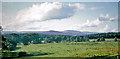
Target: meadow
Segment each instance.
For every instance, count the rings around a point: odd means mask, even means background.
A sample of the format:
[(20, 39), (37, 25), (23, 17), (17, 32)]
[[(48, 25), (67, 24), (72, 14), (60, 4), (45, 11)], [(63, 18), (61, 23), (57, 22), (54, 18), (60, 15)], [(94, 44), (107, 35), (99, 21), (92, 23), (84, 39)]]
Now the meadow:
[(38, 44), (22, 45), (17, 45), (17, 48), (19, 48), (11, 52), (22, 52), (20, 51), (28, 53), (27, 54), (27, 56), (20, 57), (20, 58), (24, 58), (39, 57), (77, 57), (86, 58), (90, 58), (100, 56), (106, 56), (111, 58), (112, 57), (113, 59), (117, 57), (114, 56), (117, 56), (119, 51), (118, 50), (118, 42), (70, 42), (66, 43), (52, 43), (42, 44)]

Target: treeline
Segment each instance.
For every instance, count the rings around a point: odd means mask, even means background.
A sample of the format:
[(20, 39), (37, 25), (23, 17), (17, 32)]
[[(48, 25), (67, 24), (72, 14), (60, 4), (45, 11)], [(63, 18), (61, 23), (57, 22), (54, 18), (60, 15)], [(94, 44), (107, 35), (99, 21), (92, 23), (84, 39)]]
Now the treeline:
[(118, 38), (120, 38), (120, 33), (102, 33), (87, 35), (79, 36), (75, 36), (61, 35), (51, 35), (43, 34), (33, 33), (29, 33), (19, 34), (13, 33), (11, 34), (6, 34), (2, 35), (2, 46), (3, 44), (2, 49), (5, 50), (14, 50), (14, 47), (18, 44), (28, 45), (31, 44), (38, 44), (53, 43), (68, 42), (88, 42), (90, 38), (91, 39), (95, 39), (99, 42), (100, 41), (105, 41), (106, 38), (114, 38), (114, 41), (117, 41)]
[(45, 43), (53, 43), (66, 42), (84, 42), (89, 41), (89, 38), (85, 36), (74, 36), (60, 35), (48, 35), (35, 33), (31, 33), (19, 34), (11, 33), (13, 34), (5, 34), (4, 36), (7, 40), (11, 40), (19, 44), (22, 43), (25, 45), (32, 44), (30, 43), (34, 44)]
[(11, 40), (17, 43), (18, 44), (23, 43), (25, 45), (32, 44), (30, 43), (34, 44), (47, 43), (52, 43), (67, 42), (85, 42), (90, 40), (88, 39), (92, 39), (105, 38), (115, 38), (115, 37), (119, 38), (120, 37), (120, 33), (116, 33), (110, 32), (112, 33), (101, 33), (88, 35), (80, 36), (75, 36), (61, 35), (49, 35), (45, 34), (31, 33), (18, 34), (14, 33), (10, 34), (5, 34), (4, 37), (8, 40), (10, 41)]
[(95, 39), (103, 37), (106, 38), (116, 38), (114, 37), (120, 38), (120, 32), (111, 32), (107, 33), (99, 33), (95, 34), (85, 35), (90, 39)]

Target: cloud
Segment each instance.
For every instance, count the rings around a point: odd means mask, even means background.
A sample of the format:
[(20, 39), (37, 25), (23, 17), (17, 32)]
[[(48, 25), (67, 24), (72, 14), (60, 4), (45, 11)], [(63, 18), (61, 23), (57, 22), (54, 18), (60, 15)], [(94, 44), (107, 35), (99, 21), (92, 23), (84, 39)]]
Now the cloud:
[(2, 13), (0, 13), (0, 27), (2, 23)]
[(99, 8), (95, 7), (92, 7), (87, 9), (91, 10), (97, 10)]
[[(93, 32), (117, 32), (116, 28), (112, 29), (112, 27), (111, 29), (109, 25), (111, 24), (107, 24), (103, 27), (103, 25), (107, 22), (108, 23), (110, 21), (116, 20), (118, 18), (116, 17), (110, 17), (109, 14), (106, 14), (106, 16), (100, 15), (101, 18), (105, 18), (103, 19), (105, 20), (102, 19), (102, 20), (99, 18), (96, 19), (91, 21), (89, 20), (88, 19), (85, 23), (81, 24), (76, 24), (71, 27), (74, 29), (76, 29), (81, 31), (92, 31), (97, 29), (98, 30)], [(100, 27), (102, 26), (103, 28)], [(88, 29), (89, 29), (90, 30), (88, 30)]]
[(98, 19), (91, 21), (87, 20), (87, 22), (81, 25), (84, 27), (95, 27), (101, 24), (102, 22)]
[(115, 28), (111, 29), (113, 28), (110, 28), (110, 27), (107, 23), (104, 27), (98, 30), (100, 32), (117, 32), (119, 31)]
[(15, 22), (14, 17), (3, 13), (2, 16), (2, 27), (4, 28), (8, 28), (16, 24), (18, 22)]
[(118, 32), (118, 30), (116, 29), (112, 29), (111, 32)]
[(105, 16), (102, 14), (100, 14), (99, 20), (102, 21), (113, 21), (117, 19), (118, 17), (117, 16), (113, 17), (109, 17), (111, 16), (108, 14), (105, 15)]
[[(93, 21), (88, 20), (84, 23), (80, 24), (73, 24), (75, 25), (71, 26), (71, 29), (82, 31), (89, 31), (96, 32), (95, 29), (96, 31), (97, 27), (101, 25), (102, 23), (103, 25), (103, 21), (101, 21), (97, 18), (98, 19), (92, 20)], [(97, 32), (98, 32), (98, 31), (97, 30)]]
[(71, 27), (75, 28), (79, 28), (79, 29), (91, 27), (96, 27), (102, 24), (103, 22), (98, 19), (92, 21), (88, 20), (84, 23), (82, 24), (76, 24)]
[(4, 28), (7, 30), (22, 30), (26, 29), (24, 30), (34, 29), (39, 27), (41, 22), (43, 22), (51, 20), (58, 20), (65, 19), (71, 17), (75, 14), (75, 12), (79, 10), (83, 10), (85, 7), (85, 5), (83, 4), (78, 4), (80, 3), (74, 4), (64, 4), (59, 2), (55, 2), (51, 3), (46, 2), (44, 3), (38, 4), (34, 4), (30, 7), (24, 8), (26, 9), (20, 9), (22, 10), (18, 11), (16, 16), (14, 17), (9, 16), (5, 15), (4, 18), (5, 18), (4, 23)]
[[(47, 3), (35, 4), (33, 4), (33, 5), (24, 9), (19, 10), (16, 16), (5, 15), (4, 13), (3, 18), (3, 26), (5, 30), (11, 30), (15, 31), (18, 30), (16, 31), (25, 30), (38, 30), (42, 31), (51, 30), (75, 30), (79, 29), (82, 30), (91, 31), (93, 30), (89, 28), (94, 28), (93, 31), (97, 30), (96, 29), (96, 27), (100, 26), (102, 24), (107, 21), (113, 21), (117, 19), (117, 15), (116, 17), (110, 17), (109, 14), (106, 14), (105, 17), (102, 13), (100, 16), (100, 17), (94, 20), (88, 20), (84, 23), (82, 25), (82, 22), (79, 23), (75, 21), (75, 23), (73, 23), (74, 21), (74, 19), (69, 18), (73, 16), (74, 16), (77, 11), (83, 10), (85, 9), (85, 5), (83, 4), (78, 3), (72, 4), (65, 4), (57, 2), (49, 3), (45, 2)], [(107, 25), (99, 31), (103, 32), (106, 31), (109, 29), (109, 26)], [(95, 8), (91, 8), (91, 10), (95, 10)], [(110, 31), (115, 31), (115, 29), (114, 29)]]
[(82, 4), (76, 3), (78, 4), (67, 4), (67, 5), (57, 2), (50, 3), (46, 2), (47, 3), (37, 4), (32, 5), (32, 7), (29, 7), (19, 11), (16, 17), (17, 20), (20, 20), (20, 22), (30, 21), (28, 22), (37, 21), (37, 22), (40, 21), (52, 20), (57, 19), (58, 20), (71, 17), (72, 16), (73, 16), (77, 9), (81, 10), (84, 9), (85, 6)]
[[(89, 20), (88, 19), (85, 23), (81, 24), (77, 24), (73, 25), (73, 28), (77, 27), (81, 29), (83, 28), (90, 27), (95, 27), (99, 26), (104, 23), (109, 21), (113, 21), (117, 19), (117, 16), (113, 17), (110, 17), (109, 14), (106, 14), (105, 16), (102, 14), (100, 14), (99, 18), (96, 19), (91, 21)], [(106, 24), (106, 26), (107, 26), (107, 25)]]
[(77, 9), (84, 10), (85, 9), (85, 5), (83, 4), (77, 3), (75, 4), (69, 4), (69, 6), (79, 8)]
[(114, 16), (116, 17), (112, 17), (108, 20), (113, 21), (115, 20), (118, 19), (118, 16)]
[(98, 31), (100, 32), (107, 32), (109, 28), (108, 25), (104, 25), (106, 26)]

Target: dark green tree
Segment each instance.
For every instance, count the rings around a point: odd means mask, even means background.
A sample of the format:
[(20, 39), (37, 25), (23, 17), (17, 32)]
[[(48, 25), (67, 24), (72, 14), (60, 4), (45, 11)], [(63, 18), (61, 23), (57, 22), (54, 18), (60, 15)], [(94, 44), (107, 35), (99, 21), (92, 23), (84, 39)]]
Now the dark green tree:
[(6, 50), (10, 50), (10, 51), (15, 49), (17, 44), (17, 43), (11, 40), (9, 40), (5, 39), (2, 35), (2, 51)]
[(101, 41), (105, 41), (105, 38), (103, 37), (102, 36)]
[(32, 40), (35, 44), (39, 39), (39, 34), (37, 33), (28, 33), (26, 34), (22, 37), (22, 41), (24, 45), (28, 45), (29, 43), (30, 41), (30, 44)]
[(100, 40), (100, 38), (97, 38), (97, 42), (101, 41)]
[(115, 36), (114, 41), (117, 41), (117, 37), (116, 38)]

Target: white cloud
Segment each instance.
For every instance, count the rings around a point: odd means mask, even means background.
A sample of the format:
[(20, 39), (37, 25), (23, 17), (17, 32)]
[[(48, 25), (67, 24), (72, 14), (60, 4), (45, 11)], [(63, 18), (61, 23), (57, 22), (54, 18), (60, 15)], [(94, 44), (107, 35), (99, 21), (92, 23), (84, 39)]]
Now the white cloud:
[[(73, 28), (77, 28), (81, 29), (89, 27), (97, 27), (104, 23), (106, 22), (104, 21), (109, 22), (107, 21), (112, 21), (117, 19), (117, 16), (113, 17), (110, 17), (109, 14), (106, 14), (105, 16), (102, 14), (100, 14), (99, 18), (95, 19), (97, 20), (91, 20), (93, 21), (87, 20), (85, 23), (81, 24), (76, 24), (71, 27)], [(106, 25), (104, 29), (101, 30), (100, 31), (104, 30), (103, 31), (103, 33), (106, 29), (107, 30), (108, 25)]]
[[(40, 23), (44, 21), (45, 23), (45, 21), (54, 20), (59, 20), (71, 17), (74, 15), (77, 10), (82, 10), (86, 7), (85, 6), (84, 4), (78, 4), (80, 3), (74, 4), (65, 4), (57, 2), (50, 3), (46, 2), (47, 3), (38, 4), (34, 4), (30, 7), (20, 10), (17, 14), (16, 17), (11, 18), (9, 17), (5, 17), (7, 16), (3, 17), (7, 20), (4, 20), (4, 28), (7, 30), (25, 30), (34, 29), (38, 28), (41, 24)], [(44, 27), (45, 28), (50, 28), (49, 23), (47, 27)], [(42, 27), (43, 29), (42, 25), (40, 28)], [(45, 24), (44, 26), (46, 26)], [(10, 20), (11, 19), (13, 20)]]
[(84, 27), (95, 27), (101, 24), (102, 22), (98, 19), (91, 21), (87, 20), (87, 22), (81, 25)]
[(110, 27), (107, 23), (103, 28), (99, 29), (99, 32), (117, 32), (119, 31), (115, 28), (111, 29), (113, 28), (110, 28)]
[(119, 16), (114, 16), (116, 17), (112, 17), (108, 20), (112, 21), (116, 20), (118, 17)]
[[(106, 21), (102, 21), (97, 18), (97, 19), (92, 21), (88, 20), (84, 23), (82, 24), (75, 24), (71, 27), (74, 29), (76, 29), (82, 31), (87, 31), (100, 32), (117, 32), (116, 28), (113, 29), (111, 28), (110, 27), (107, 23), (103, 28), (101, 28), (101, 24), (103, 27), (103, 25), (105, 22)], [(104, 16), (101, 15), (101, 17), (108, 18), (109, 16), (108, 15)], [(88, 31), (88, 29), (89, 29), (89, 30)]]
[(82, 4), (77, 3), (79, 4), (70, 4), (66, 5), (58, 2), (49, 3), (45, 2), (47, 3), (37, 4), (32, 5), (32, 7), (29, 7), (18, 12), (18, 14), (16, 18), (18, 20), (20, 20), (20, 22), (31, 21), (42, 21), (49, 20), (58, 19), (62, 19), (67, 18), (73, 16), (77, 8), (78, 9), (83, 9), (84, 7), (84, 5)]
[(79, 9), (84, 10), (85, 9), (85, 5), (83, 4), (78, 3), (74, 4), (69, 4), (69, 6), (73, 7), (77, 7)]
[(81, 28), (92, 27), (96, 27), (103, 23), (103, 22), (98, 19), (91, 21), (87, 20), (85, 23), (81, 24), (76, 24), (71, 27), (75, 28)]
[(99, 8), (95, 7), (92, 7), (87, 9), (91, 10), (97, 10)]
[(0, 27), (2, 23), (2, 13), (0, 13)]
[(109, 17), (111, 16), (108, 14), (105, 15), (105, 16), (102, 14), (100, 14), (99, 20), (102, 21), (112, 21), (117, 20), (118, 17), (117, 16), (113, 17)]
[(112, 29), (111, 32), (118, 32), (118, 30), (116, 29)]
[[(49, 3), (45, 2), (47, 3), (38, 4), (34, 4), (30, 7), (20, 10), (15, 17), (6, 15), (3, 16), (3, 27), (7, 30), (14, 30), (12, 31), (16, 30), (20, 31), (21, 30), (39, 30), (41, 31), (56, 30), (60, 31), (65, 30), (77, 30), (79, 29), (85, 31), (92, 31), (88, 28), (96, 28), (96, 27), (101, 25), (102, 24), (106, 21), (112, 21), (117, 19), (117, 17), (110, 17), (109, 14), (106, 14), (105, 17), (102, 13), (100, 16), (100, 17), (94, 20), (87, 20), (85, 23), (81, 24), (70, 23), (68, 20), (70, 20), (70, 17), (74, 16), (75, 12), (80, 10), (84, 10), (85, 9), (85, 5), (83, 4), (78, 4), (80, 3), (74, 4), (65, 4), (57, 2)], [(101, 31), (100, 29), (100, 32), (103, 32), (108, 30), (109, 28), (109, 27), (107, 24), (104, 28), (103, 27)], [(95, 10), (95, 8), (90, 9), (93, 10)], [(116, 30), (112, 30), (110, 31), (114, 31)], [(67, 18), (67, 22), (66, 20)], [(78, 23), (77, 21), (76, 23)], [(72, 20), (73, 22), (73, 19)]]
[(98, 31), (100, 32), (107, 32), (109, 29), (108, 25), (104, 25), (106, 26)]
[[(92, 32), (96, 32), (96, 31), (93, 31), (97, 29), (98, 26), (100, 26), (101, 24), (103, 24), (103, 21), (100, 21), (98, 18), (94, 20), (92, 20), (92, 21), (88, 20), (84, 23), (83, 24), (75, 24), (73, 26), (71, 26), (72, 29), (76, 30), (76, 29), (80, 31), (92, 31)], [(95, 29), (93, 30), (93, 29)], [(89, 29), (89, 30), (88, 30)], [(98, 31), (97, 32), (98, 32)]]
[[(15, 19), (14, 21), (14, 17), (9, 15), (9, 16), (3, 13), (2, 16), (2, 27), (4, 28), (8, 28), (16, 24)], [(12, 28), (11, 27), (11, 29), (12, 29)]]

